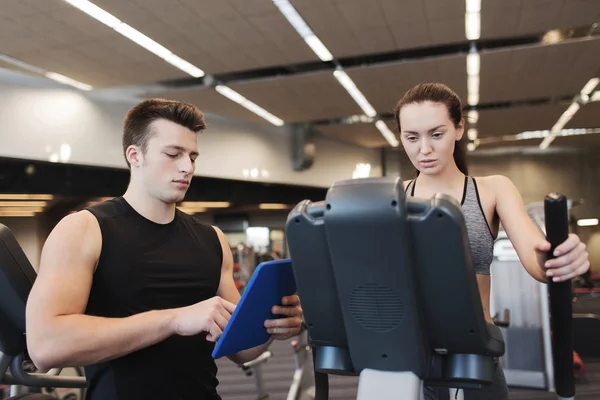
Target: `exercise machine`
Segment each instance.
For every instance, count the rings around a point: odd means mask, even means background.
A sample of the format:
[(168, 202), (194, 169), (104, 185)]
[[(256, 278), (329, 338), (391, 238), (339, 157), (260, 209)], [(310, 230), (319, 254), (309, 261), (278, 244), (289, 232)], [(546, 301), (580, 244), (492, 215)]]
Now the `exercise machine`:
[[(479, 389), (491, 383), (494, 376), (494, 358), (504, 355), (505, 347), (500, 328), (485, 321), (470, 253), (464, 218), (459, 204), (451, 197), (439, 194), (428, 200), (406, 198), (400, 178), (387, 177), (339, 181), (330, 187), (325, 200), (316, 202), (306, 200), (298, 204), (288, 216), (286, 231), (298, 292), (301, 299), (314, 357), (316, 400), (328, 399), (328, 374), (359, 376), (358, 399), (422, 399), (424, 386), (466, 389)], [(563, 304), (567, 283), (558, 285), (549, 283), (552, 324), (555, 339), (552, 346), (555, 361), (564, 364), (554, 369), (557, 391), (560, 399), (574, 398), (572, 345), (567, 333), (570, 328), (570, 300)], [(546, 204), (555, 228), (548, 229), (548, 238), (554, 247), (565, 239), (568, 232), (561, 223), (565, 198), (558, 196), (548, 196)]]
[(87, 384), (84, 376), (63, 376), (59, 375), (61, 371), (56, 369), (43, 373), (33, 372), (27, 368), (25, 329), (25, 309), (28, 296), (37, 274), (11, 232), (5, 225), (0, 224), (0, 385), (11, 385), (11, 396), (17, 395), (20, 400), (56, 400), (55, 396), (38, 393), (19, 394), (20, 389), (35, 388), (66, 388), (85, 389)]

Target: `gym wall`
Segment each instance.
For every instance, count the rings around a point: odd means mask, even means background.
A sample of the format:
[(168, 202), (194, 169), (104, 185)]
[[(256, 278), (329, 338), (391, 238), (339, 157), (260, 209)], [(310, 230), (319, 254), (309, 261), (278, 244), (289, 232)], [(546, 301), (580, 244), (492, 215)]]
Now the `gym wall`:
[[(126, 97), (121, 93), (85, 93), (75, 90), (69, 90), (48, 80), (23, 75), (0, 69), (0, 142), (0, 156), (47, 161), (52, 157), (60, 162), (96, 166), (126, 168), (121, 149), (122, 124), (125, 114), (138, 100)], [(357, 164), (366, 163), (371, 164), (371, 176), (379, 176), (381, 171), (379, 150), (368, 149), (319, 137), (315, 138), (316, 158), (311, 168), (302, 172), (294, 171), (292, 157), (292, 137), (290, 128), (281, 128), (270, 125), (235, 120), (206, 114), (208, 129), (199, 136), (199, 148), (201, 155), (197, 163), (196, 175), (242, 180), (247, 179), (268, 182), (327, 187), (334, 181), (352, 177)], [(254, 168), (258, 173), (258, 177), (245, 176), (244, 172), (251, 174)]]

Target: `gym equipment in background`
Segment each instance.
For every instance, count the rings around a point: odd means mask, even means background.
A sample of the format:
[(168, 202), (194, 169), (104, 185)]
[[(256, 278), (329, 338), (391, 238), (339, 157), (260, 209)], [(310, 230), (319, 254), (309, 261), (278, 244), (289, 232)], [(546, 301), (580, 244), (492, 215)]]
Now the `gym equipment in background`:
[[(35, 388), (78, 388), (83, 389), (87, 386), (85, 377), (58, 376), (59, 370), (51, 370), (45, 374), (27, 371), (24, 367), (26, 363), (25, 319), (25, 309), (28, 296), (37, 274), (11, 232), (5, 225), (0, 224), (0, 368), (0, 384), (13, 385), (13, 394), (18, 391), (20, 386)], [(57, 398), (50, 395), (31, 393), (18, 398), (24, 400), (52, 400)]]

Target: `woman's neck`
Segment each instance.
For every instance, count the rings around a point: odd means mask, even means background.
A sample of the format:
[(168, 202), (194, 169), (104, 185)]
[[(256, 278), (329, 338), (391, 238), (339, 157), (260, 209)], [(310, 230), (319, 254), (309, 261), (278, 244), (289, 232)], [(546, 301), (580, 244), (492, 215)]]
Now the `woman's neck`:
[(418, 177), (419, 185), (423, 187), (431, 188), (435, 188), (439, 191), (451, 190), (459, 185), (463, 184), (465, 175), (458, 168), (454, 163), (441, 171), (437, 174), (433, 175), (420, 173)]

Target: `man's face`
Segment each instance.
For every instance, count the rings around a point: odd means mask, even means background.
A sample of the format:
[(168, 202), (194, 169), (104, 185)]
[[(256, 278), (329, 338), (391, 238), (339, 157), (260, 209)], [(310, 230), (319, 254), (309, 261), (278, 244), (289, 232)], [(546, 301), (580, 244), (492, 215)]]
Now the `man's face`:
[(141, 161), (138, 166), (143, 185), (148, 193), (166, 203), (176, 203), (183, 200), (191, 182), (195, 169), (195, 161), (198, 156), (197, 137), (194, 132), (182, 126), (167, 120), (158, 120), (153, 123), (151, 127), (154, 133), (149, 140), (145, 154), (138, 153)]

